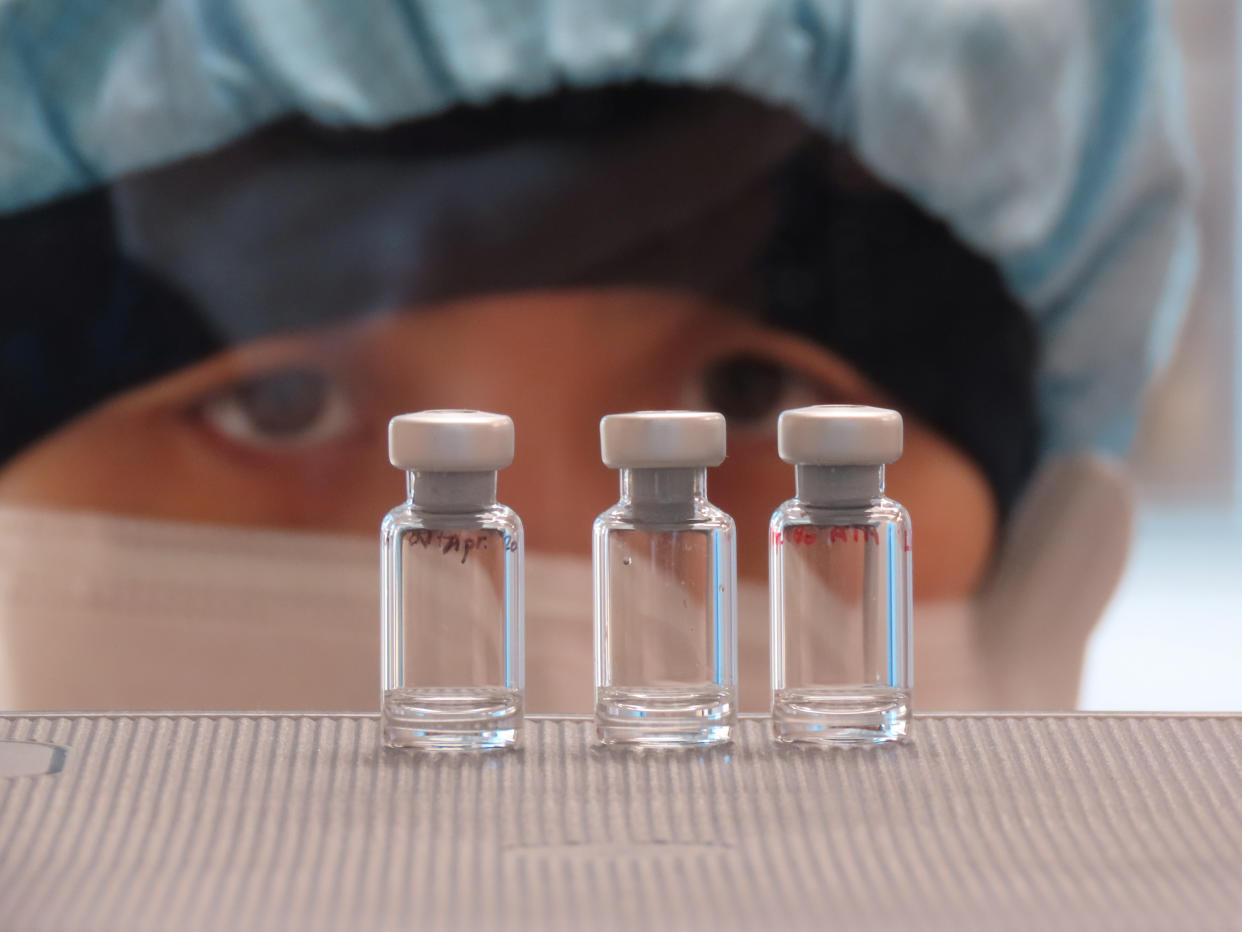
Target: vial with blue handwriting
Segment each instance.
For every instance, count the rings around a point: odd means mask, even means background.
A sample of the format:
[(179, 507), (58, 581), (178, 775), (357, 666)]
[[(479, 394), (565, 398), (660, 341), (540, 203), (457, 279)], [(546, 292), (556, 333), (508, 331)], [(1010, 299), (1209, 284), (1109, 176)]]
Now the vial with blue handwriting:
[(725, 458), (725, 420), (719, 413), (660, 411), (610, 415), (601, 420), (602, 461), (620, 472), (621, 501), (595, 519), (593, 539), (597, 735), (602, 744), (665, 747), (713, 745), (730, 741), (736, 726), (736, 581), (735, 532), (733, 519), (706, 499), (706, 472)]
[(523, 526), (515, 511), (497, 502), (497, 472), (512, 463), (514, 452), (514, 426), (509, 416), (476, 411), (434, 410), (396, 416), (389, 424), (389, 453), (392, 464), (407, 472), (407, 500), (387, 514), (381, 528), (382, 583), (381, 742), (390, 748), (487, 749), (515, 746), (522, 731), (524, 672)]
[(873, 745), (901, 741), (908, 736), (913, 682), (911, 614), (911, 527), (907, 510), (884, 494), (885, 466), (901, 457), (903, 436), (902, 417), (895, 411), (865, 406), (823, 405), (784, 411), (778, 421), (779, 457), (795, 466), (796, 496), (779, 507), (771, 519), (769, 544), (771, 617), (772, 713), (775, 736), (779, 741), (843, 745)]

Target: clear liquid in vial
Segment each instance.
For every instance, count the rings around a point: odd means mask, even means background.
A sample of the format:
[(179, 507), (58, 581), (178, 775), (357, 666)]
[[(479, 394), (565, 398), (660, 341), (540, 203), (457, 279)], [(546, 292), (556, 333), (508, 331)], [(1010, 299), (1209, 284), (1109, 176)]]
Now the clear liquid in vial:
[(786, 741), (820, 741), (843, 745), (872, 745), (904, 740), (907, 736), (911, 699), (909, 691), (883, 686), (868, 685), (849, 688), (806, 687), (775, 690), (772, 711), (777, 740)]
[(821, 742), (842, 745), (865, 745), (901, 741), (907, 737), (911, 703), (908, 558), (908, 518), (897, 503), (886, 501), (856, 513), (837, 515), (832, 523), (811, 523), (797, 503), (786, 503), (774, 518), (772, 533), (773, 723), (777, 740)]
[(388, 747), (459, 748), (499, 748), (516, 744), (522, 725), (522, 654), (519, 631), (521, 570), (520, 525), (510, 510), (497, 505), (473, 527), (440, 528), (423, 526), (429, 518), (399, 508), (386, 524), (384, 543), (389, 582), (385, 592), (385, 655), (381, 724), (383, 741)]
[(413, 688), (388, 689), (384, 694), (383, 721), (385, 743), (391, 747), (419, 747), (441, 749), (492, 748), (509, 747), (517, 742), (522, 722), (522, 695), (521, 691), (494, 687)]
[(736, 717), (733, 563), (732, 522), (721, 513), (722, 518), (700, 527), (653, 531), (622, 526), (597, 526), (598, 568), (603, 574), (597, 581), (601, 627), (596, 700), (597, 733), (602, 743), (668, 747), (714, 744), (731, 739)]

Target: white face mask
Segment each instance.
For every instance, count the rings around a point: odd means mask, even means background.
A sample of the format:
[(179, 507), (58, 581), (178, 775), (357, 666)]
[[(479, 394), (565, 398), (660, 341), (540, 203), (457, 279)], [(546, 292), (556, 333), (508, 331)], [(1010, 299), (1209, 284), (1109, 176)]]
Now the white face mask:
[[(375, 710), (379, 693), (379, 548), (375, 539), (341, 535), (228, 528), (3, 506), (0, 510), (0, 707), (15, 709), (160, 709)], [(982, 602), (987, 617), (980, 623), (973, 603), (915, 603), (915, 704), (921, 710), (1072, 706), (1083, 645), (1121, 567), (1118, 555), (1096, 539), (1076, 554), (1066, 544), (1100, 523), (1075, 495), (1069, 508), (1051, 509), (1043, 493), (1028, 511), (1036, 521), (1003, 562)], [(529, 553), (526, 560), (527, 706), (530, 712), (590, 712), (593, 702), (592, 575), (587, 558)], [(743, 581), (739, 588), (739, 686), (742, 711), (765, 711), (769, 704), (767, 582)], [(1095, 582), (1093, 593), (1065, 586), (1068, 567)], [(1091, 574), (1103, 556), (1116, 565), (1110, 578)], [(1077, 487), (1094, 502), (1099, 496), (1077, 478)]]

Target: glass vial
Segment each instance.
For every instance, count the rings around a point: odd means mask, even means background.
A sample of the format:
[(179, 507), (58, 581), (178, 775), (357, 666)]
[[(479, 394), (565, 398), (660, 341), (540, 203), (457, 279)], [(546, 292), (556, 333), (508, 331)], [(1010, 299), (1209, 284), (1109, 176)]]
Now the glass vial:
[(388, 514), (381, 527), (382, 577), (381, 742), (388, 747), (482, 749), (514, 746), (519, 740), (523, 718), (524, 657), (523, 526), (515, 512), (496, 501), (497, 472), (513, 462), (514, 424), (508, 416), (473, 411), (435, 410), (397, 416), (389, 424), (390, 462), (407, 472), (407, 500)]
[(778, 443), (780, 458), (795, 466), (796, 497), (780, 506), (773, 515), (769, 535), (773, 722), (777, 740), (852, 745), (869, 745), (904, 740), (908, 734), (913, 676), (912, 666), (910, 520), (904, 507), (884, 495), (884, 466), (901, 457), (903, 420), (896, 411), (863, 406), (828, 405), (786, 410), (779, 419)]
[(702, 746), (730, 741), (736, 724), (736, 569), (734, 521), (706, 499), (706, 471), (725, 457), (725, 422), (722, 414), (673, 411), (609, 415), (601, 421), (602, 461), (620, 471), (621, 501), (595, 519), (593, 541), (597, 735), (602, 743), (650, 746)]

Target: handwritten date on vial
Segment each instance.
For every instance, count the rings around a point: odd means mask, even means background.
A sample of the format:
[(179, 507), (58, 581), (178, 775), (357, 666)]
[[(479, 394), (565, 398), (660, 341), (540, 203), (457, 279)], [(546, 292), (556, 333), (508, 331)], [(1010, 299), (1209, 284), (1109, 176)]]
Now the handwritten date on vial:
[[(475, 534), (422, 529), (411, 531), (405, 539), (410, 546), (420, 546), (424, 549), (436, 548), (443, 554), (460, 554), (460, 563), (465, 564), (472, 553), (488, 549), (490, 535), (485, 533)], [(502, 538), (504, 549), (511, 552), (517, 550), (518, 542), (516, 537), (505, 534)]]
[[(880, 543), (879, 529), (874, 526), (834, 526), (815, 529), (805, 526), (795, 526), (790, 528), (783, 534), (779, 531), (774, 531), (772, 536), (775, 544), (791, 543), (804, 546), (819, 543), (830, 546), (835, 543), (856, 542), (869, 542), (876, 545)], [(902, 531), (903, 545), (906, 552), (911, 549), (908, 532)]]

